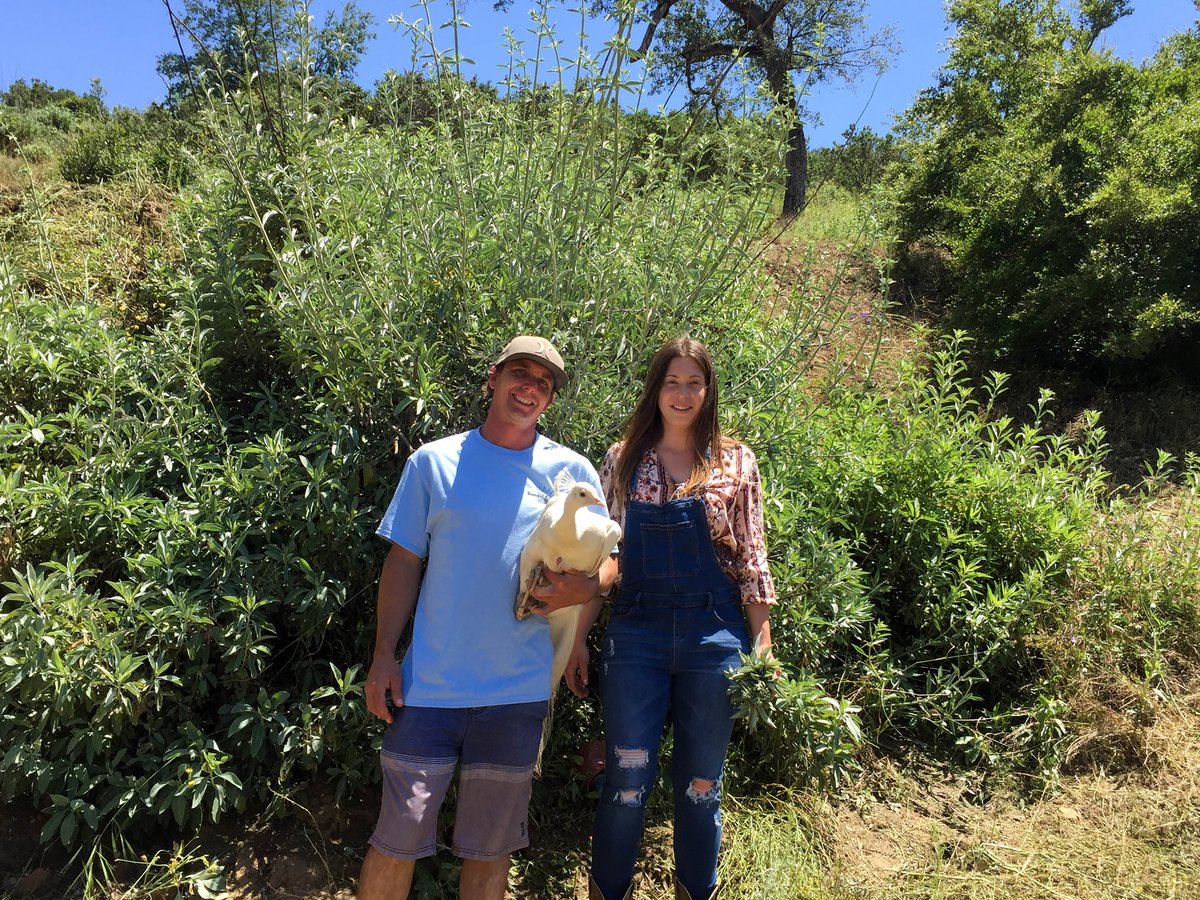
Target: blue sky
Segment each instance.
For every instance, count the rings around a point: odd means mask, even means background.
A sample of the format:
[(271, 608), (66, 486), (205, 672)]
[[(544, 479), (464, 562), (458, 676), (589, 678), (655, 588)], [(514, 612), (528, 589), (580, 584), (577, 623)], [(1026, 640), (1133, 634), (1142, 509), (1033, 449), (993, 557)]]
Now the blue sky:
[[(162, 0), (41, 0), (0, 0), (0, 87), (18, 78), (40, 78), (54, 85), (86, 93), (92, 78), (100, 77), (110, 104), (140, 108), (164, 96), (164, 87), (155, 70), (156, 57), (174, 49), (174, 39)], [(867, 9), (873, 26), (893, 25), (902, 48), (882, 77), (866, 76), (855, 86), (821, 85), (808, 101), (823, 123), (809, 128), (813, 146), (824, 146), (836, 141), (846, 126), (856, 121), (884, 133), (890, 126), (892, 116), (906, 109), (918, 90), (930, 84), (943, 58), (948, 32), (941, 0), (870, 1)], [(1135, 12), (1109, 31), (1102, 40), (1117, 55), (1137, 62), (1151, 55), (1164, 37), (1193, 26), (1199, 14), (1192, 0), (1134, 0)], [(506, 25), (520, 36), (530, 23), (520, 0), (515, 0), (511, 13), (494, 14), (491, 0), (469, 0), (463, 17), (473, 26), (464, 33), (464, 53), (475, 60), (480, 79), (499, 80), (499, 63), (504, 57), (502, 30)], [(424, 14), (405, 0), (358, 0), (359, 7), (375, 13), (377, 35), (358, 69), (358, 80), (368, 87), (388, 68), (403, 70), (410, 66), (411, 45), (407, 37), (386, 24), (391, 14), (414, 20)], [(319, 22), (328, 8), (341, 8), (341, 1), (313, 0), (311, 7)], [(572, 38), (573, 27), (563, 29), (562, 38)]]

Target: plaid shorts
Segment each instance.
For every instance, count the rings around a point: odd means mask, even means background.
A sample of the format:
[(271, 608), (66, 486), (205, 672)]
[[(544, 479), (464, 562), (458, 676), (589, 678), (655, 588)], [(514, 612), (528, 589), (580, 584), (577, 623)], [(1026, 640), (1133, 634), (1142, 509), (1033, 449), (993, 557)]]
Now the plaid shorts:
[(383, 778), (381, 812), (370, 844), (381, 853), (398, 859), (417, 859), (435, 854), (438, 812), (450, 786), (456, 766), (460, 768), (452, 852), (462, 858), (491, 861), (528, 845), (527, 812), (547, 701), (507, 705), (465, 708), (400, 707), (393, 711), (394, 720), (385, 734), (380, 755)]

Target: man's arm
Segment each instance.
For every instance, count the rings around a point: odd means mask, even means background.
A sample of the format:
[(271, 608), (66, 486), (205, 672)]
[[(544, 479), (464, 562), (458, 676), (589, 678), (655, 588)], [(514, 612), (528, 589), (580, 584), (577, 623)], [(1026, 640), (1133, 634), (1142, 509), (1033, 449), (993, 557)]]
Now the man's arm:
[(394, 543), (383, 565), (378, 591), (376, 636), (372, 662), (368, 673), (365, 692), (368, 711), (391, 725), (393, 718), (386, 702), (386, 694), (390, 689), (393, 706), (403, 705), (401, 669), (395, 657), (397, 644), (415, 608), (422, 576), (423, 559)]
[(566, 607), (584, 604), (596, 596), (607, 592), (616, 580), (618, 570), (616, 558), (611, 556), (603, 562), (596, 575), (590, 575), (580, 572), (568, 570), (561, 573), (554, 572), (547, 568), (543, 573), (543, 582), (534, 587), (530, 593), (541, 603), (532, 612), (538, 615), (546, 615)]
[(587, 680), (588, 653), (586, 638), (603, 605), (603, 595), (607, 595), (618, 577), (619, 569), (617, 557), (612, 556), (603, 563), (595, 577), (573, 572), (556, 573), (547, 571), (544, 576), (550, 580), (550, 586), (533, 592), (541, 600), (544, 596), (547, 606), (533, 610), (540, 616), (568, 606), (583, 604), (576, 627), (575, 641), (564, 674), (569, 689), (582, 698), (588, 695)]

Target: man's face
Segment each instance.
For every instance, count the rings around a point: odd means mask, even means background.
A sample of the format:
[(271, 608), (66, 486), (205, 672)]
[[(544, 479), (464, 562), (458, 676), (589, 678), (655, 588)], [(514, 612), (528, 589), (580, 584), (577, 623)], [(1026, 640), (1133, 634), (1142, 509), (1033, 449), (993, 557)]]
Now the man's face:
[(489, 371), (488, 387), (494, 392), (488, 417), (497, 416), (504, 424), (517, 428), (535, 428), (538, 419), (552, 401), (554, 394), (554, 373), (544, 365), (532, 360), (520, 358), (506, 362), (499, 369), (492, 367)]

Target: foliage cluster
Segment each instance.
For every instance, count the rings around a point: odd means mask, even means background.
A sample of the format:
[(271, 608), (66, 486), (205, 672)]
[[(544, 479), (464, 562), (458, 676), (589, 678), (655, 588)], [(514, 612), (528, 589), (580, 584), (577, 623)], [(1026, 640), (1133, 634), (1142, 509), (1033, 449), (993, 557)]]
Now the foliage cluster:
[(197, 170), (196, 152), (203, 147), (196, 129), (190, 122), (153, 103), (144, 113), (118, 107), (103, 116), (80, 124), (60, 156), (60, 171), (65, 180), (81, 185), (100, 184), (128, 176), (138, 176), (166, 186), (179, 187), (189, 182)]
[(103, 90), (98, 80), (94, 81), (90, 92), (84, 96), (68, 89), (56, 88), (40, 79), (34, 78), (29, 82), (18, 78), (0, 93), (0, 105), (23, 112), (51, 109), (64, 110), (76, 116), (96, 118), (104, 115)]
[(135, 172), (165, 185), (180, 186), (190, 178), (194, 167), (185, 144), (195, 145), (197, 136), (186, 120), (153, 103), (144, 113), (120, 107), (111, 110), (103, 103), (103, 91), (98, 82), (86, 96), (34, 79), (30, 85), (19, 79), (0, 93), (0, 152), (34, 163), (57, 158), (63, 178), (80, 185), (100, 184)]
[[(47, 264), (53, 248), (0, 260), (0, 556), (6, 589), (0, 603), (0, 794), (29, 796), (47, 812), (43, 838), (71, 844), (108, 833), (194, 827), (247, 807), (282, 809), (295, 786), (320, 778), (345, 794), (374, 780), (377, 731), (360, 698), (381, 549), (372, 532), (411, 448), (480, 420), (485, 366), (513, 332), (546, 333), (572, 362), (573, 378), (542, 421), (547, 432), (596, 459), (617, 432), (653, 347), (682, 328), (703, 336), (719, 360), (729, 429), (757, 449), (769, 495), (766, 513), (780, 603), (773, 620), (784, 678), (754, 659), (733, 680), (745, 727), (730, 759), (730, 784), (838, 782), (852, 764), (856, 741), (923, 740), (965, 759), (1019, 768), (1049, 780), (1064, 753), (1072, 677), (1109, 666), (1160, 689), (1172, 661), (1195, 658), (1200, 579), (1196, 462), (1166, 510), (1155, 481), (1142, 499), (1111, 499), (1102, 485), (1102, 434), (1090, 421), (1077, 440), (1049, 436), (1037, 423), (1018, 428), (994, 412), (999, 375), (980, 397), (967, 388), (959, 344), (910, 361), (895, 389), (804, 379), (807, 361), (829, 337), (830, 298), (798, 293), (763, 315), (769, 285), (756, 264), (785, 153), (779, 120), (754, 117), (707, 132), (720, 166), (681, 161), (639, 117), (622, 114), (615, 99), (628, 83), (616, 40), (613, 56), (582, 62), (586, 87), (465, 91), (453, 57), (436, 52), (423, 79), (381, 97), (378, 124), (342, 115), (307, 78), (290, 86), (273, 133), (253, 85), (213, 94), (203, 115), (212, 160), (179, 196), (174, 228), (180, 259), (151, 283), (162, 317), (135, 330), (68, 289)], [(546, 769), (533, 816), (576, 805), (582, 791), (567, 773), (570, 751), (598, 726), (586, 705), (562, 703)], [(535, 19), (531, 59), (554, 58), (557, 44), (544, 19)]]
[(864, 395), (826, 406), (814, 416), (794, 452), (804, 490), (771, 521), (787, 546), (781, 565), (807, 592), (784, 616), (781, 632), (798, 642), (797, 656), (859, 704), (872, 732), (915, 738), (966, 759), (1036, 769), (1054, 757), (1057, 724), (1048, 732), (1023, 727), (1048, 712), (1043, 707), (1050, 697), (1052, 718), (1061, 716), (1038, 639), (1054, 629), (1072, 578), (1085, 557), (1089, 520), (1100, 486), (1098, 435), (1093, 430), (1079, 447), (1043, 432), (1037, 423), (1021, 429), (991, 414), (992, 401), (1003, 380), (997, 375), (987, 395), (977, 399), (966, 384), (962, 347), (953, 345), (901, 374), (901, 390), (894, 395)]
[(348, 0), (339, 14), (328, 10), (323, 26), (315, 29), (307, 3), (275, 3), (270, 0), (231, 0), (219, 3), (208, 0), (183, 0), (175, 5), (165, 4), (178, 40), (179, 51), (160, 55), (156, 69), (167, 82), (169, 105), (191, 113), (203, 107), (203, 86), (220, 92), (241, 90), (249, 82), (264, 104), (268, 96), (277, 98), (273, 112), (282, 114), (277, 95), (288, 90), (303, 78), (311, 77), (359, 92), (348, 82), (373, 34), (370, 29), (375, 17)]
[(41, 161), (66, 144), (69, 135), (79, 124), (102, 118), (106, 113), (99, 84), (95, 84), (92, 92), (84, 96), (66, 89), (57, 89), (36, 78), (29, 83), (19, 79), (0, 92), (0, 152), (12, 156), (19, 153), (31, 162)]
[[(1024, 773), (1035, 787), (1054, 782), (1071, 740), (1072, 700), (1089, 677), (1122, 680), (1152, 692), (1166, 691), (1170, 673), (1196, 664), (1195, 621), (1200, 612), (1200, 510), (1196, 505), (1200, 459), (1191, 459), (1169, 479), (1174, 460), (1163, 458), (1133, 498), (1111, 492), (1105, 482), (1103, 431), (1090, 413), (1068, 438), (1047, 428), (1051, 396), (1045, 391), (1028, 425), (1018, 426), (994, 409), (1006, 378), (993, 372), (981, 392), (968, 387), (965, 339), (961, 335), (944, 348), (905, 364), (894, 392), (848, 391), (828, 401), (790, 431), (775, 421), (763, 429), (764, 479), (776, 489), (767, 513), (774, 571), (784, 597), (773, 625), (782, 658), (829, 693), (824, 725), (809, 718), (789, 748), (817, 739), (816, 751), (796, 756), (773, 744), (789, 727), (749, 738), (760, 777), (837, 778), (848, 760), (830, 737), (842, 738), (854, 725), (853, 710), (871, 741), (911, 740), (965, 762)], [(788, 710), (787, 694), (803, 689), (759, 678), (760, 715)], [(805, 767), (821, 758), (820, 773)]]
[(859, 129), (852, 126), (843, 133), (842, 140), (831, 147), (812, 150), (809, 154), (809, 178), (814, 187), (830, 183), (860, 197), (877, 188), (883, 180), (888, 167), (900, 162), (906, 157), (902, 143), (894, 134), (878, 135), (869, 127)]
[(957, 0), (948, 10), (957, 31), (938, 85), (922, 94), (908, 116), (909, 133), (916, 139), (912, 162), (899, 187), (897, 222), (911, 262), (920, 266), (947, 250), (953, 313), (991, 355), (1029, 360), (1048, 355), (1077, 364), (1144, 364), (1177, 367), (1195, 377), (1200, 298), (1195, 277), (1200, 231), (1197, 197), (1200, 34), (1194, 29), (1171, 38), (1151, 61), (1139, 68), (1092, 48), (1099, 33), (1128, 10), (1128, 4), (1112, 0), (1083, 4), (1076, 22), (1057, 3), (1003, 4), (988, 0)]
[(560, 90), (540, 99), (541, 115), (526, 116), (521, 102), (480, 99), (476, 115), (456, 121), (449, 106), (426, 128), (370, 132), (365, 123), (318, 118), (310, 105), (285, 118), (286, 167), (274, 136), (253, 126), (259, 98), (252, 91), (216, 96), (207, 118), (218, 163), (179, 198), (175, 229), (182, 260), (157, 287), (168, 310), (154, 327), (127, 332), (102, 308), (55, 290), (55, 279), (28, 253), (21, 269), (6, 260), (0, 290), (4, 319), (0, 395), (0, 565), (8, 574), (1, 604), (0, 792), (31, 797), (49, 813), (43, 837), (72, 844), (98, 833), (194, 827), (244, 808), (284, 804), (283, 793), (307, 779), (328, 780), (344, 793), (374, 779), (373, 726), (361, 703), (361, 661), (367, 658), (380, 547), (372, 534), (408, 451), (428, 438), (478, 422), (485, 367), (512, 332), (546, 333), (573, 359), (574, 385), (559, 396), (544, 425), (550, 433), (596, 456), (616, 431), (645, 350), (686, 323), (711, 335), (718, 350), (754, 343), (759, 279), (747, 274), (748, 245), (762, 228), (774, 181), (769, 121), (723, 134), (732, 174), (690, 194), (679, 167), (650, 168), (630, 154), (633, 136), (606, 98), (624, 74), (596, 66), (597, 97)]
[[(67, 842), (106, 823), (122, 824), (148, 817), (188, 825), (244, 807), (246, 789), (260, 801), (271, 798), (265, 781), (242, 787), (248, 762), (272, 758), (284, 779), (292, 765), (311, 771), (342, 743), (362, 734), (352, 673), (305, 657), (301, 648), (324, 644), (329, 623), (317, 605), (345, 603), (340, 586), (315, 573), (304, 558), (338, 549), (324, 534), (316, 545), (306, 529), (293, 527), (321, 499), (271, 488), (278, 464), (307, 473), (282, 434), (234, 446), (203, 384), (202, 330), (185, 309), (163, 330), (135, 339), (88, 304), (40, 301), (19, 288), (17, 272), (7, 271), (5, 280), (3, 562), (12, 575), (0, 623), (4, 644), (17, 654), (3, 657), (6, 697), (0, 727), (6, 748), (2, 791), (48, 799), (53, 810), (42, 837)], [(353, 531), (355, 510), (335, 503), (330, 522), (338, 532)], [(298, 657), (282, 687), (268, 675), (286, 665), (267, 651), (278, 644), (285, 658)], [(278, 710), (294, 694), (290, 722)]]

